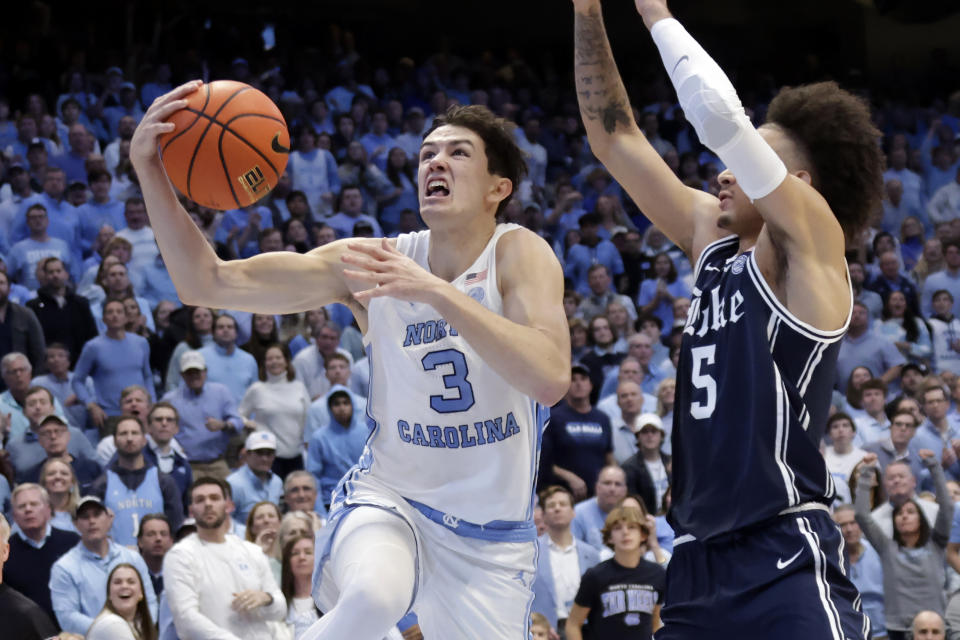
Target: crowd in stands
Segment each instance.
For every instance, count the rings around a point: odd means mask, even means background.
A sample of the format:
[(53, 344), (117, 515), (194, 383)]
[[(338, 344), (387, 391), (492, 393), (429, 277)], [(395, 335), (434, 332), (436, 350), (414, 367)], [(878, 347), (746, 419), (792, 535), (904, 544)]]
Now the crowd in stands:
[[(131, 136), (150, 101), (182, 81), (160, 60), (146, 74), (130, 69), (64, 69), (60, 93), (0, 98), (0, 498), (0, 550), (9, 539), (9, 557), (0, 556), (0, 610), (19, 638), (270, 638), (297, 638), (320, 614), (310, 597), (314, 532), (323, 526), (332, 491), (359, 457), (368, 433), (365, 411), (369, 371), (360, 333), (348, 309), (340, 304), (283, 317), (182, 305), (159, 253), (128, 155)], [(677, 359), (683, 330), (700, 322), (690, 314), (694, 270), (687, 257), (646, 219), (589, 151), (574, 98), (555, 85), (535, 86), (522, 58), (496, 68), (486, 59), (469, 62), (443, 55), (370, 70), (353, 48), (342, 47), (326, 84), (290, 81), (238, 57), (222, 75), (258, 85), (280, 105), (290, 127), (293, 150), (278, 186), (254, 206), (221, 212), (181, 200), (220, 257), (233, 260), (271, 251), (305, 252), (342, 237), (396, 235), (425, 228), (418, 214), (417, 171), (419, 145), (434, 116), (455, 104), (484, 104), (511, 122), (530, 169), (501, 216), (541, 235), (554, 249), (568, 279), (564, 300), (574, 359), (570, 392), (555, 408), (543, 441), (537, 515), (540, 551), (533, 608), (535, 637), (580, 636), (581, 610), (596, 596), (607, 570), (587, 572), (624, 552), (617, 529), (639, 528), (645, 566), (655, 584), (670, 559), (670, 444)], [(883, 204), (870, 229), (849, 246), (848, 260), (855, 303), (838, 361), (834, 409), (821, 447), (838, 494), (832, 510), (846, 542), (846, 565), (878, 638), (929, 629), (960, 636), (960, 382), (960, 92), (945, 94), (920, 108), (875, 99), (873, 105), (887, 160)], [(645, 134), (673, 171), (689, 186), (717, 194), (720, 161), (700, 145), (676, 103), (657, 99), (634, 113)], [(603, 627), (603, 638), (648, 638), (656, 602), (621, 611), (622, 625)], [(415, 616), (399, 621), (391, 637), (422, 638)], [(770, 96), (758, 92), (747, 106), (759, 123)], [(238, 557), (249, 570), (242, 576), (228, 571)]]

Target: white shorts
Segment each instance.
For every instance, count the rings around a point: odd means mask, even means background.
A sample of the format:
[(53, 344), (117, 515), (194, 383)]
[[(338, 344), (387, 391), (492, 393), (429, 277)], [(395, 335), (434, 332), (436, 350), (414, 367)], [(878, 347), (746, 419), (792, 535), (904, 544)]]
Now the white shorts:
[(337, 530), (357, 506), (370, 506), (383, 509), (403, 519), (412, 529), (416, 543), (416, 578), (410, 609), (417, 614), (424, 637), (448, 640), (527, 640), (529, 636), (529, 618), (533, 597), (532, 586), (537, 564), (537, 542), (496, 542), (459, 535), (429, 519), (392, 490), (369, 477), (363, 476), (352, 482), (349, 495), (343, 503), (332, 507), (328, 523), (317, 535), (316, 549), (317, 563), (314, 579), (313, 597), (321, 611), (330, 611), (340, 594), (327, 562)]

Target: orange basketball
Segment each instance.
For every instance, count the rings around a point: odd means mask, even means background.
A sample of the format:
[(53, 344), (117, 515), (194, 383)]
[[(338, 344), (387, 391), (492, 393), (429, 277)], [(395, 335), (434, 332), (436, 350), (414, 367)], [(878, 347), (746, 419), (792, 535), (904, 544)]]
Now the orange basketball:
[(176, 188), (198, 204), (220, 210), (241, 208), (256, 202), (276, 185), (287, 164), (290, 142), (287, 126), (279, 109), (265, 94), (246, 84), (234, 81), (221, 80), (205, 84), (187, 98), (188, 106), (169, 117), (167, 121), (176, 124), (176, 130), (159, 138), (160, 153), (168, 176)]

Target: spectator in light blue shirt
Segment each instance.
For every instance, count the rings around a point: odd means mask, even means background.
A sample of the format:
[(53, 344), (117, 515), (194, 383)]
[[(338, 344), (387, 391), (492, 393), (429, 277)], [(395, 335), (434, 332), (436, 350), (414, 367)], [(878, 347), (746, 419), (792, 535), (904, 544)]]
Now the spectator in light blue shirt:
[(115, 565), (126, 562), (134, 566), (140, 574), (151, 615), (155, 619), (157, 615), (157, 601), (147, 566), (138, 553), (112, 542), (108, 536), (114, 516), (97, 497), (87, 496), (79, 502), (74, 523), (81, 536), (81, 542), (53, 564), (49, 583), (54, 611), (63, 631), (84, 635), (102, 608), (106, 599), (107, 576)]
[(335, 488), (346, 472), (358, 462), (369, 434), (369, 430), (354, 410), (349, 392), (342, 388), (330, 393), (328, 397), (328, 405), (330, 420), (328, 424), (314, 432), (309, 441), (308, 448), (307, 470), (314, 474), (320, 487), (320, 494), (327, 505)]
[(259, 502), (268, 501), (278, 505), (283, 492), (283, 482), (271, 469), (276, 456), (277, 438), (269, 431), (256, 431), (248, 436), (245, 442), (245, 464), (226, 478), (231, 487), (235, 508), (233, 519), (240, 523), (245, 523), (252, 508)]
[(148, 303), (151, 309), (155, 309), (161, 301), (166, 300), (173, 302), (179, 306), (181, 302), (179, 296), (166, 268), (162, 255), (158, 254), (153, 262), (148, 263), (141, 268), (141, 274), (143, 278), (142, 296)]
[(595, 486), (595, 496), (579, 503), (575, 507), (575, 515), (571, 527), (574, 537), (578, 539), (593, 545), (599, 549), (604, 547), (601, 533), (608, 513), (627, 495), (627, 485), (625, 472), (619, 466), (607, 466), (602, 469), (598, 475)]
[(958, 462), (956, 449), (953, 445), (960, 437), (960, 428), (952, 424), (947, 417), (949, 409), (949, 397), (945, 388), (938, 386), (929, 386), (924, 388), (921, 398), (922, 408), (926, 418), (920, 426), (910, 444), (912, 449), (916, 451), (928, 449), (934, 452), (950, 479), (960, 479), (960, 462)]
[[(48, 456), (38, 440), (39, 424), (43, 418), (53, 413), (66, 419), (62, 408), (49, 390), (39, 386), (29, 388), (25, 397), (23, 415), (27, 421), (27, 428), (19, 434), (10, 436), (6, 444), (10, 457), (10, 462), (19, 474), (26, 472), (42, 462)], [(79, 429), (69, 427), (70, 436), (66, 451), (75, 458), (95, 461), (95, 452), (90, 442)]]
[[(870, 620), (873, 637), (882, 637), (886, 635), (884, 610), (883, 571), (880, 557), (870, 544), (862, 538), (862, 532), (855, 519), (853, 506), (848, 504), (835, 506), (833, 517), (843, 536), (849, 577), (861, 594), (863, 611)], [(955, 516), (954, 522), (955, 529), (957, 521)]]
[(930, 317), (934, 312), (932, 304), (933, 294), (939, 290), (946, 290), (953, 296), (952, 314), (960, 316), (960, 242), (952, 240), (944, 243), (943, 248), (945, 267), (942, 271), (938, 271), (929, 275), (924, 282), (921, 297), (921, 309), (924, 317)]
[(253, 356), (237, 347), (237, 321), (233, 316), (223, 313), (214, 318), (213, 335), (213, 343), (199, 349), (207, 365), (207, 381), (221, 383), (228, 387), (235, 398), (242, 398), (250, 385), (259, 379), (258, 366)]
[[(101, 428), (106, 417), (120, 415), (120, 398), (122, 390), (129, 385), (140, 385), (147, 389), (153, 402), (156, 398), (153, 389), (152, 371), (150, 367), (150, 348), (146, 339), (138, 335), (125, 331), (127, 316), (123, 301), (112, 299), (103, 304), (103, 315), (107, 330), (106, 334), (91, 340), (84, 345), (76, 366), (72, 383), (77, 398), (85, 404), (94, 425)], [(86, 386), (87, 375), (92, 378), (96, 392), (95, 397), (91, 397)]]
[(608, 271), (615, 278), (624, 272), (624, 266), (620, 254), (616, 248), (610, 241), (601, 239), (598, 234), (600, 219), (599, 214), (589, 213), (582, 216), (579, 221), (580, 227), (580, 242), (572, 246), (567, 253), (564, 275), (572, 281), (577, 292), (584, 296), (590, 295), (590, 289), (588, 283), (588, 271), (591, 265), (599, 263), (606, 266)]
[[(192, 465), (217, 465), (216, 473), (221, 473), (224, 480), (229, 472), (224, 456), (230, 436), (243, 428), (243, 419), (237, 414), (237, 400), (225, 385), (207, 381), (206, 361), (199, 351), (187, 351), (180, 357), (180, 370), (183, 380), (178, 387), (163, 396), (163, 400), (169, 402), (177, 409), (180, 419), (180, 432), (177, 438)], [(194, 466), (194, 476), (198, 477), (197, 470)]]
[[(860, 301), (854, 302), (848, 330), (842, 341), (837, 362), (837, 383), (839, 388), (845, 385), (854, 369), (861, 366), (868, 369), (890, 386), (888, 390), (891, 396), (896, 395), (900, 389), (891, 384), (899, 378), (901, 366), (906, 363), (906, 359), (889, 339), (869, 331), (869, 309)], [(840, 388), (840, 392), (845, 392), (846, 388)]]
[(362, 212), (363, 204), (363, 195), (360, 187), (349, 185), (342, 188), (340, 196), (340, 212), (329, 218), (326, 223), (336, 231), (338, 238), (346, 238), (353, 237), (354, 225), (361, 220), (370, 223), (373, 230), (373, 237), (383, 237), (383, 232), (376, 219)]
[(81, 247), (85, 255), (90, 254), (101, 228), (105, 225), (109, 225), (115, 232), (127, 226), (124, 216), (124, 203), (110, 198), (110, 189), (112, 182), (112, 177), (109, 172), (101, 169), (95, 169), (88, 174), (88, 183), (94, 198), (78, 208), (78, 215), (80, 223), (80, 237)]
[(36, 203), (28, 206), (25, 215), (29, 229), (29, 237), (18, 241), (12, 246), (7, 257), (8, 269), (11, 277), (31, 290), (37, 290), (40, 285), (36, 274), (38, 264), (47, 257), (57, 257), (66, 264), (71, 264), (71, 273), (76, 274), (76, 265), (69, 245), (61, 239), (48, 235), (48, 226), (49, 222), (47, 210), (42, 204)]
[(382, 110), (376, 110), (371, 117), (371, 131), (359, 139), (366, 151), (370, 162), (374, 163), (382, 171), (386, 170), (388, 152), (396, 143), (394, 138), (387, 133), (388, 123), (386, 112)]

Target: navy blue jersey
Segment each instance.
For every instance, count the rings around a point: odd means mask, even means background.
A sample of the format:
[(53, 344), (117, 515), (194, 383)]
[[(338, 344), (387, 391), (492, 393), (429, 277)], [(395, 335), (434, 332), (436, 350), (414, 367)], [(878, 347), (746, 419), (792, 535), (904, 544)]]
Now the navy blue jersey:
[(819, 448), (828, 414), (840, 341), (847, 327), (826, 333), (798, 320), (776, 299), (763, 277), (752, 251), (738, 255), (739, 239), (733, 235), (708, 245), (698, 260), (692, 302), (685, 327), (676, 380), (676, 398), (673, 433), (673, 507), (670, 520), (676, 530), (705, 540), (767, 520), (784, 510), (810, 501), (831, 502), (836, 491)]

